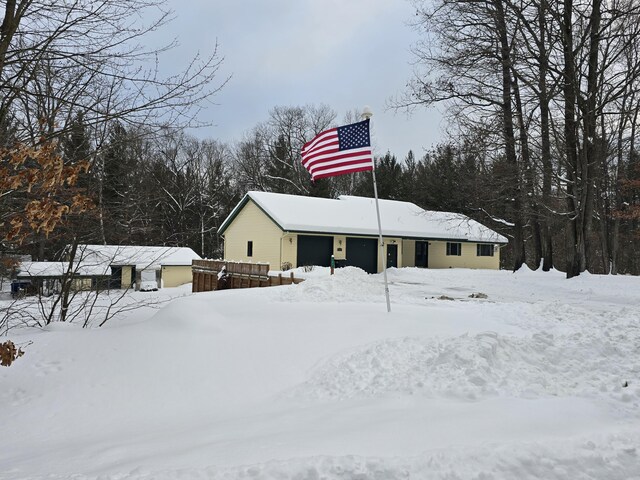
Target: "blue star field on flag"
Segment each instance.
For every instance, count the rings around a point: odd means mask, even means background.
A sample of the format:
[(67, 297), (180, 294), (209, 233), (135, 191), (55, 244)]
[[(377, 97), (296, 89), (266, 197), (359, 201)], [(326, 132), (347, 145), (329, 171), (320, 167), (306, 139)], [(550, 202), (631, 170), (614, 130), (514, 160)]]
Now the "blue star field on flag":
[(369, 120), (361, 122), (343, 126), (337, 128), (339, 141), (339, 150), (344, 150), (371, 146), (370, 145)]

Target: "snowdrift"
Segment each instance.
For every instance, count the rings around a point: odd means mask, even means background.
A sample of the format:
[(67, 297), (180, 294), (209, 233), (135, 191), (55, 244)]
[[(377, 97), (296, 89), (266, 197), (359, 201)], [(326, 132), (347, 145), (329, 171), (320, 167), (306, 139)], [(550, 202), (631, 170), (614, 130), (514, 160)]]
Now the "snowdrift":
[[(567, 281), (559, 272), (390, 269), (392, 313), (386, 314), (382, 277), (346, 267), (330, 277), (327, 268), (295, 273), (308, 279), (294, 286), (188, 294), (185, 289), (174, 289), (176, 298), (158, 311), (134, 310), (98, 329), (56, 324), (42, 330), (14, 330), (9, 338), (18, 343), (33, 342), (14, 366), (0, 370), (0, 425), (6, 434), (0, 454), (0, 479), (200, 479), (255, 478), (259, 479), (444, 478), (450, 479), (575, 478), (640, 478), (640, 278), (585, 275)], [(487, 298), (469, 298), (481, 291)]]

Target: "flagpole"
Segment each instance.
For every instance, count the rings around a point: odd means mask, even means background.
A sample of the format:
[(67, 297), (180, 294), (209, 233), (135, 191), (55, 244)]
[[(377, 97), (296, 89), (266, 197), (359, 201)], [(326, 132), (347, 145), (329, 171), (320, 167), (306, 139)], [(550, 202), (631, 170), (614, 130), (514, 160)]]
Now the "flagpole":
[[(375, 203), (378, 227), (379, 239), (379, 255), (382, 265), (385, 290), (386, 304), (388, 313), (391, 312), (391, 308), (388, 284), (386, 266), (384, 255), (384, 243), (382, 235), (381, 223), (376, 179), (375, 170), (375, 162), (372, 154), (372, 161), (373, 167), (371, 171), (372, 173)], [(364, 120), (369, 119), (373, 115), (369, 107), (365, 107), (361, 115)]]

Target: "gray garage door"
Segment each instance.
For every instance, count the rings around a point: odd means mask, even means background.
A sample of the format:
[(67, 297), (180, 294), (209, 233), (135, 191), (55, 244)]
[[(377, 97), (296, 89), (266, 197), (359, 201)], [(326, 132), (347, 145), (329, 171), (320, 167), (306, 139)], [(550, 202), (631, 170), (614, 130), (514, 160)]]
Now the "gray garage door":
[(313, 265), (322, 266), (330, 266), (330, 259), (333, 252), (333, 237), (323, 236), (299, 235), (297, 239), (297, 266)]
[(377, 263), (378, 241), (377, 239), (358, 238), (347, 237), (346, 242), (347, 251), (346, 252), (346, 265), (359, 267), (369, 273), (377, 273)]

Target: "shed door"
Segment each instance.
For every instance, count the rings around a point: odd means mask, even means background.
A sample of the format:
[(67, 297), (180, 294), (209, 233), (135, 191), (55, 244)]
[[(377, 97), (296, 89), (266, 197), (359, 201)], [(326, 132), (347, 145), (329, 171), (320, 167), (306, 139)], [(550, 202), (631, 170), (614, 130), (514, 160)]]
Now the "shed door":
[(377, 262), (378, 240), (374, 239), (347, 237), (346, 242), (347, 251), (346, 252), (346, 265), (359, 267), (369, 273), (377, 273)]
[(111, 266), (111, 276), (109, 282), (109, 289), (122, 289), (122, 266)]
[(333, 237), (329, 236), (320, 236), (298, 235), (297, 240), (297, 266), (313, 265), (322, 266), (330, 266), (331, 256), (333, 253)]

